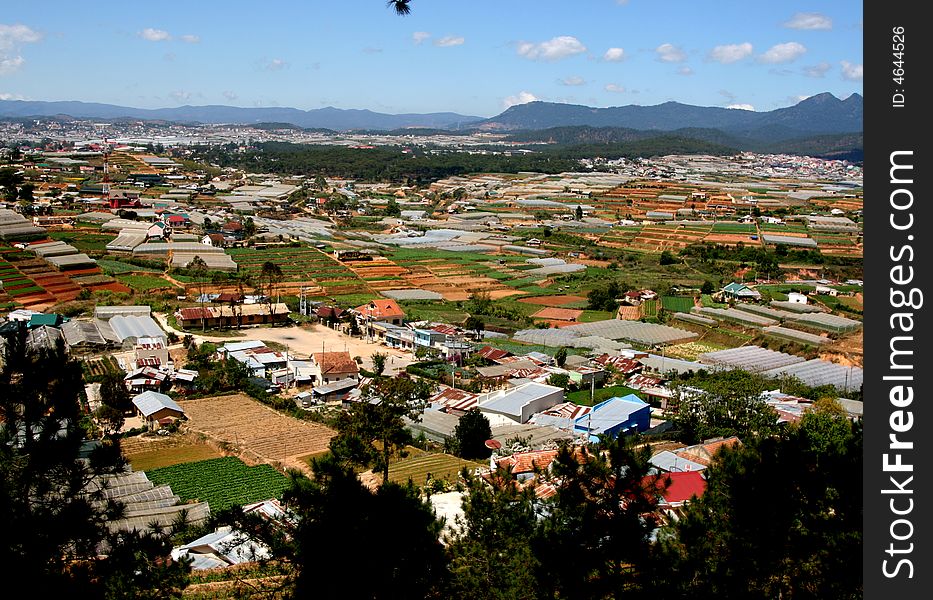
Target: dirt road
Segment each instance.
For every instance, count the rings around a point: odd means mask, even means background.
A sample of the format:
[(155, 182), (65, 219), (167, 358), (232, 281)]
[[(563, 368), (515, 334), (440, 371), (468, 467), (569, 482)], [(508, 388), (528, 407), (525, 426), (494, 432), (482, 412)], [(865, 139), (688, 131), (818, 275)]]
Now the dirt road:
[[(379, 351), (389, 356), (386, 362), (386, 374), (393, 375), (402, 370), (414, 361), (414, 355), (377, 344), (372, 344), (360, 338), (353, 338), (321, 325), (313, 325), (274, 327), (261, 326), (241, 329), (236, 336), (225, 336), (221, 337), (194, 333), (191, 334), (199, 344), (205, 341), (217, 344), (249, 340), (258, 340), (278, 343), (288, 347), (290, 354), (304, 359), (312, 353), (324, 351), (348, 351), (352, 357), (361, 356), (363, 369), (372, 369), (371, 355)], [(186, 333), (170, 327), (164, 314), (153, 313), (153, 316), (165, 331), (174, 331), (181, 339)]]

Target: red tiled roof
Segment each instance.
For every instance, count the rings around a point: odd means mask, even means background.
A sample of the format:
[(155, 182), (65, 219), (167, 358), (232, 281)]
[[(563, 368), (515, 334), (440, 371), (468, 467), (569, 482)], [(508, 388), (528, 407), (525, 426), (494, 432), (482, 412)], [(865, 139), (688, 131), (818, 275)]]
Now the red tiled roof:
[(322, 374), (345, 373), (359, 373), (359, 368), (356, 362), (350, 356), (349, 352), (343, 351), (315, 353), (312, 356), (315, 363), (319, 365)]
[(475, 353), (484, 358), (492, 361), (496, 361), (505, 357), (511, 354), (507, 351), (489, 346), (485, 346)]
[(394, 299), (375, 299), (369, 303), (358, 307), (355, 310), (362, 315), (367, 317), (371, 316), (377, 320), (400, 318), (405, 318), (405, 313)]
[(213, 318), (213, 314), (208, 308), (194, 307), (192, 308), (182, 308), (178, 311), (182, 320), (191, 320), (205, 318)]
[[(500, 467), (511, 467), (513, 474), (526, 473), (534, 472), (535, 468), (540, 469), (546, 469), (557, 456), (559, 450), (541, 450), (537, 451), (518, 453), (512, 455), (498, 460), (496, 464)], [(587, 459), (586, 454), (580, 448), (574, 448), (574, 456), (579, 463), (584, 463)]]
[(669, 480), (671, 484), (661, 494), (666, 504), (679, 504), (691, 499), (693, 496), (700, 497), (704, 494), (706, 487), (706, 481), (701, 472), (697, 471), (685, 471), (683, 472), (675, 472), (669, 473), (656, 481), (659, 491), (663, 488), (664, 481)]
[(439, 324), (432, 327), (432, 330), (437, 332), (442, 333), (449, 335), (453, 335), (457, 333), (458, 329), (452, 325), (444, 324)]
[(688, 447), (676, 452), (677, 455), (682, 457), (704, 465), (709, 466), (715, 453), (724, 446), (733, 446), (741, 443), (740, 439), (735, 436), (709, 441), (708, 442)]

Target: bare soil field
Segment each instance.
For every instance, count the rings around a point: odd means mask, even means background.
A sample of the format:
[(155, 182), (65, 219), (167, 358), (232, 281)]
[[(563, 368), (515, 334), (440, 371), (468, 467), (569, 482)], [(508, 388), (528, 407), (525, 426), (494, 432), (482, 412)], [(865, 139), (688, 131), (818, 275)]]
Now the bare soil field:
[(570, 295), (553, 295), (551, 296), (539, 296), (519, 299), (518, 301), (525, 303), (544, 306), (550, 306), (559, 307), (579, 302), (584, 302), (588, 299), (586, 297)]
[(182, 401), (178, 402), (188, 416), (187, 429), (193, 432), (201, 433), (222, 443), (229, 444), (234, 452), (243, 459), (258, 463), (280, 462), (284, 466), (307, 470), (307, 464), (301, 461), (299, 457), (324, 451), (335, 432), (322, 425), (300, 420), (281, 414), (243, 394), (236, 394)]

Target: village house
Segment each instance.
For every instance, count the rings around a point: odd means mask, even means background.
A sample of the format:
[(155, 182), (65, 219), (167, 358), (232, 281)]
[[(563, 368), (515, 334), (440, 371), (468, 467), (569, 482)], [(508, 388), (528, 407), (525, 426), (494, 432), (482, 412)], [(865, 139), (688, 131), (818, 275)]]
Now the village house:
[(153, 391), (146, 391), (134, 397), (132, 401), (138, 415), (144, 419), (149, 429), (156, 429), (160, 425), (173, 420), (185, 418), (184, 410), (171, 398), (164, 394)]
[(359, 375), (359, 367), (347, 351), (313, 353), (310, 358), (313, 381), (315, 385), (325, 384), (350, 378), (357, 380)]

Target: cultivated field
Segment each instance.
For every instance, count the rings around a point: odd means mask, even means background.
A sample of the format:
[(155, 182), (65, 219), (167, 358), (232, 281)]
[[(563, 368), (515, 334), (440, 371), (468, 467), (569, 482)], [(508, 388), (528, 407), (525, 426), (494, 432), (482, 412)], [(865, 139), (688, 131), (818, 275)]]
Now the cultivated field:
[(297, 457), (324, 451), (335, 432), (322, 425), (296, 419), (282, 414), (242, 394), (187, 400), (179, 402), (189, 419), (186, 426), (192, 431), (202, 433), (221, 442), (231, 445), (239, 455), (257, 462), (281, 462), (287, 467), (301, 467), (303, 463)]
[(220, 452), (195, 436), (189, 435), (176, 434), (168, 437), (154, 436), (138, 436), (125, 439), (120, 443), (123, 453), (135, 471), (144, 471), (186, 463), (221, 457)]
[(147, 476), (153, 483), (170, 485), (173, 492), (186, 501), (203, 501), (208, 503), (214, 513), (231, 507), (278, 497), (289, 487), (289, 479), (268, 465), (248, 466), (236, 457), (223, 457), (182, 464), (146, 471)]

